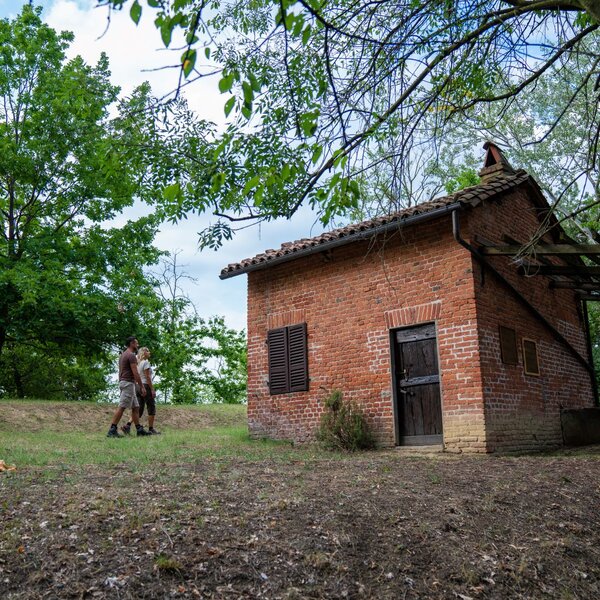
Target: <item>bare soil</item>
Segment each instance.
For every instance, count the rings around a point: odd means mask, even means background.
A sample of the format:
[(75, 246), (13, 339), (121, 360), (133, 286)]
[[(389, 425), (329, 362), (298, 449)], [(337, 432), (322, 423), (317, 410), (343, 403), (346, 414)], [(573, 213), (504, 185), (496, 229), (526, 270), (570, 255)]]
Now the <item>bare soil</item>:
[(387, 599), (446, 598), (600, 598), (600, 448), (587, 449), (542, 456), (492, 457), (443, 456), (408, 457), (392, 451), (365, 453), (349, 457), (308, 459), (298, 450), (298, 460), (249, 461), (241, 457), (174, 465), (158, 463), (142, 471), (125, 466), (110, 471), (97, 467), (28, 468), (0, 475), (0, 598), (19, 599), (58, 598), (380, 598)]

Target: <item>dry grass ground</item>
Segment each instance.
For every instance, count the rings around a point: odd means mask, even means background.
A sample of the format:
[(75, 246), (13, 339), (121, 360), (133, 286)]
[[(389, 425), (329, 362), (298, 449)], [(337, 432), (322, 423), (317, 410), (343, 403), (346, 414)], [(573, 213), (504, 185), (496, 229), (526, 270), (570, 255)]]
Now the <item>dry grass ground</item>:
[[(89, 405), (73, 407), (85, 422), (79, 422), (70, 405), (0, 402), (0, 458), (17, 465), (17, 471), (0, 473), (0, 598), (459, 598), (600, 598), (600, 451), (596, 448), (538, 456), (504, 457), (405, 457), (388, 450), (350, 456), (322, 453), (316, 448), (249, 440), (245, 434), (244, 413), (237, 407), (158, 409), (164, 436), (148, 439), (107, 440), (104, 436), (108, 408)], [(35, 415), (37, 426), (32, 433), (22, 424)], [(70, 421), (55, 418), (64, 411)]]

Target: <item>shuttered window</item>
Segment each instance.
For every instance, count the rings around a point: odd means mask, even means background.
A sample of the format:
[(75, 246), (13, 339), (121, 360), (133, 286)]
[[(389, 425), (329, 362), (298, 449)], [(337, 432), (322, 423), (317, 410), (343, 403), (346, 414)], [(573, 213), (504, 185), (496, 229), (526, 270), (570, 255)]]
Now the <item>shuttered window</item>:
[(500, 336), (501, 358), (504, 364), (514, 365), (518, 364), (517, 340), (516, 335), (516, 330), (502, 326), (499, 327)]
[(305, 323), (271, 330), (267, 333), (269, 372), (269, 389), (271, 395), (308, 390), (307, 330)]
[(526, 374), (538, 376), (540, 375), (539, 363), (537, 349), (537, 345), (535, 341), (523, 338), (523, 354), (524, 370)]
[(271, 395), (280, 394), (289, 391), (289, 374), (287, 353), (287, 328), (281, 328), (268, 331), (268, 348), (269, 370), (269, 385)]

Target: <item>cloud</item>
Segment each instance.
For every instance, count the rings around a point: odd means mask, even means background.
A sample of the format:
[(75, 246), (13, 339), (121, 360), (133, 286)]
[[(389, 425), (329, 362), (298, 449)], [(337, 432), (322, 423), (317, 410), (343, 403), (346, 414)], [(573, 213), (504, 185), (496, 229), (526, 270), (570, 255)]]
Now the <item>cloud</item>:
[[(88, 64), (95, 64), (103, 51), (108, 56), (112, 74), (111, 80), (121, 87), (123, 96), (130, 94), (135, 87), (146, 81), (150, 82), (155, 95), (161, 97), (172, 92), (177, 88), (179, 73), (177, 68), (164, 68), (177, 65), (182, 51), (165, 49), (150, 14), (143, 15), (137, 27), (131, 19), (127, 8), (109, 13), (107, 7), (98, 7), (92, 2), (78, 2), (74, 0), (57, 0), (47, 5), (43, 15), (45, 21), (55, 29), (71, 31), (76, 35), (68, 53), (70, 57), (81, 55)], [(194, 82), (182, 91), (192, 108), (198, 112), (202, 118), (223, 125), (225, 121), (223, 106), (226, 99), (218, 90), (218, 75)], [(180, 39), (174, 38), (171, 47), (183, 46), (181, 35)], [(145, 11), (151, 10), (145, 5)]]

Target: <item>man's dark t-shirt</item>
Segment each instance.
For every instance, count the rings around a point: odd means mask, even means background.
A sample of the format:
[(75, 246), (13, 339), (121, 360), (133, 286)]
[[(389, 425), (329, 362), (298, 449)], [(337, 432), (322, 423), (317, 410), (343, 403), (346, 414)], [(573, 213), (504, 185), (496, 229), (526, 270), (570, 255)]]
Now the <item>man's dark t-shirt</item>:
[(127, 349), (121, 355), (119, 359), (119, 381), (128, 381), (135, 382), (135, 380), (132, 369), (137, 367), (137, 359), (135, 355), (131, 350)]

